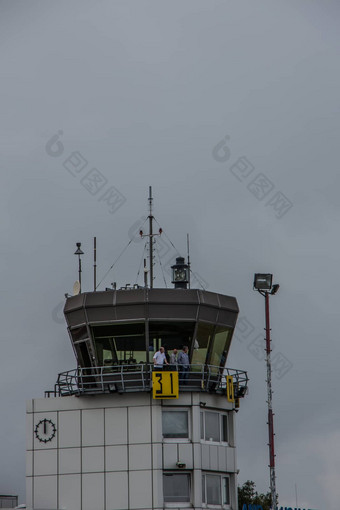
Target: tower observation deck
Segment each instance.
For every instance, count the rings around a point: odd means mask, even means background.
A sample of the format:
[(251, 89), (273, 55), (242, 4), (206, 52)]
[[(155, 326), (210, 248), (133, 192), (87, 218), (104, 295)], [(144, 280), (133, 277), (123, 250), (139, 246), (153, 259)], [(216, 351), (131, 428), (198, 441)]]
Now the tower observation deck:
[[(247, 383), (247, 374), (243, 371), (225, 367), (238, 312), (238, 306), (235, 298), (197, 289), (156, 289), (142, 288), (137, 289), (82, 293), (67, 299), (64, 311), (71, 341), (77, 361), (78, 366), (73, 370), (59, 374), (53, 394), (58, 396), (95, 394), (119, 392), (150, 392), (152, 387), (153, 355), (164, 345), (165, 352), (180, 351), (183, 345), (188, 346), (190, 365), (187, 377), (184, 382), (179, 377), (180, 391), (194, 391), (215, 393), (222, 395), (226, 393), (226, 374), (232, 376), (236, 394), (244, 393)], [(181, 367), (176, 363), (162, 368), (178, 371)]]

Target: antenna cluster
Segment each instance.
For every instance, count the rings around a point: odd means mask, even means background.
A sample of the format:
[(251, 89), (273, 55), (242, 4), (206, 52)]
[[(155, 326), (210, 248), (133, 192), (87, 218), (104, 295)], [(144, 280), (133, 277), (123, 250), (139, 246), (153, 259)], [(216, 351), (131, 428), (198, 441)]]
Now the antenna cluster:
[[(153, 227), (154, 216), (153, 215), (153, 204), (152, 187), (149, 185), (149, 195), (148, 199), (149, 211), (148, 219), (149, 221), (149, 233), (144, 233), (142, 229), (139, 232), (140, 238), (149, 238), (149, 270), (147, 267), (147, 259), (144, 257), (144, 288), (148, 287), (149, 282), (149, 288), (153, 288), (154, 276), (154, 249), (155, 237), (161, 236), (163, 232), (162, 228), (159, 228), (157, 232), (154, 232)], [(97, 288), (102, 282), (112, 268), (131, 243), (132, 239), (130, 241), (123, 251), (118, 257), (104, 276), (101, 281), (97, 285), (97, 247), (96, 236), (93, 239), (93, 289), (96, 293)], [(82, 261), (81, 257), (84, 253), (81, 248), (81, 243), (77, 241), (76, 246), (77, 248), (74, 254), (78, 256), (78, 279), (73, 286), (73, 295), (77, 295), (82, 292), (81, 274), (82, 272)], [(190, 289), (190, 266), (189, 243), (189, 234), (187, 234), (187, 247), (188, 285)], [(137, 284), (132, 287), (128, 283), (123, 289), (132, 288), (142, 288)], [(116, 283), (112, 288), (116, 289)]]

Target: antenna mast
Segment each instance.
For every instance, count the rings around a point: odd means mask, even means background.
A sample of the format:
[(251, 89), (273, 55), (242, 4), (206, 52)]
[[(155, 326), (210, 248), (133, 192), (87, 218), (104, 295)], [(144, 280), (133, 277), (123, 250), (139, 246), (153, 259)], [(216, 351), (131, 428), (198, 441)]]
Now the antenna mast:
[[(141, 238), (149, 237), (149, 261), (150, 283), (150, 288), (153, 288), (153, 261), (154, 257), (153, 253), (154, 245), (153, 236), (159, 236), (162, 234), (162, 230), (160, 227), (158, 233), (153, 233), (153, 221), (154, 217), (152, 213), (152, 203), (153, 199), (152, 194), (152, 188), (153, 187), (149, 186), (149, 199), (148, 197), (149, 205), (149, 234), (144, 234), (142, 230), (139, 231)], [(146, 267), (144, 267), (144, 271), (146, 274)], [(146, 283), (146, 278), (145, 281)]]
[(97, 267), (96, 258), (96, 237), (94, 237), (94, 292), (96, 292), (96, 286), (97, 288), (96, 279), (96, 271)]
[(77, 249), (74, 254), (78, 256), (78, 273), (79, 289), (80, 294), (81, 292), (81, 276), (82, 270), (81, 259), (81, 255), (85, 254), (84, 253), (81, 249), (81, 243), (79, 242), (76, 243)]
[(152, 193), (152, 188), (153, 187), (149, 186), (149, 217), (148, 215), (149, 221), (149, 253), (150, 275), (150, 288), (153, 288), (153, 225), (152, 204), (152, 200), (153, 202)]
[(189, 235), (187, 232), (187, 255), (188, 273), (188, 283), (189, 289), (191, 288), (190, 285), (190, 257), (189, 240)]

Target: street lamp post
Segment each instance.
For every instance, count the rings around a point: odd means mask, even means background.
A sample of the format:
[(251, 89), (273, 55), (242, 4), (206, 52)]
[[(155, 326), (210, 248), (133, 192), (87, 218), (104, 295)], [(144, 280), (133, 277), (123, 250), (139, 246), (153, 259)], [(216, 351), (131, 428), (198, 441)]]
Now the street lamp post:
[(271, 355), (270, 319), (269, 306), (269, 295), (273, 295), (277, 293), (280, 285), (276, 284), (272, 285), (272, 274), (264, 274), (256, 273), (254, 276), (254, 281), (253, 288), (259, 292), (265, 299), (265, 327), (266, 335), (265, 339), (266, 343), (266, 355), (267, 377), (267, 394), (268, 414), (269, 456), (270, 478), (271, 508), (275, 510), (277, 503), (276, 481), (275, 466), (274, 430), (272, 398), (272, 378)]

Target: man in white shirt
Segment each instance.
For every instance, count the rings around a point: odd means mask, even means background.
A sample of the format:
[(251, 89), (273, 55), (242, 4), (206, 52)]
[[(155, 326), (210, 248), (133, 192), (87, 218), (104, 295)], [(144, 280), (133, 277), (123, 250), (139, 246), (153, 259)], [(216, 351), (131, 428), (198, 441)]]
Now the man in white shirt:
[(168, 364), (168, 363), (166, 359), (165, 351), (163, 346), (161, 346), (159, 350), (159, 351), (156, 352), (153, 357), (154, 367), (159, 368), (163, 368), (164, 362), (167, 366)]

